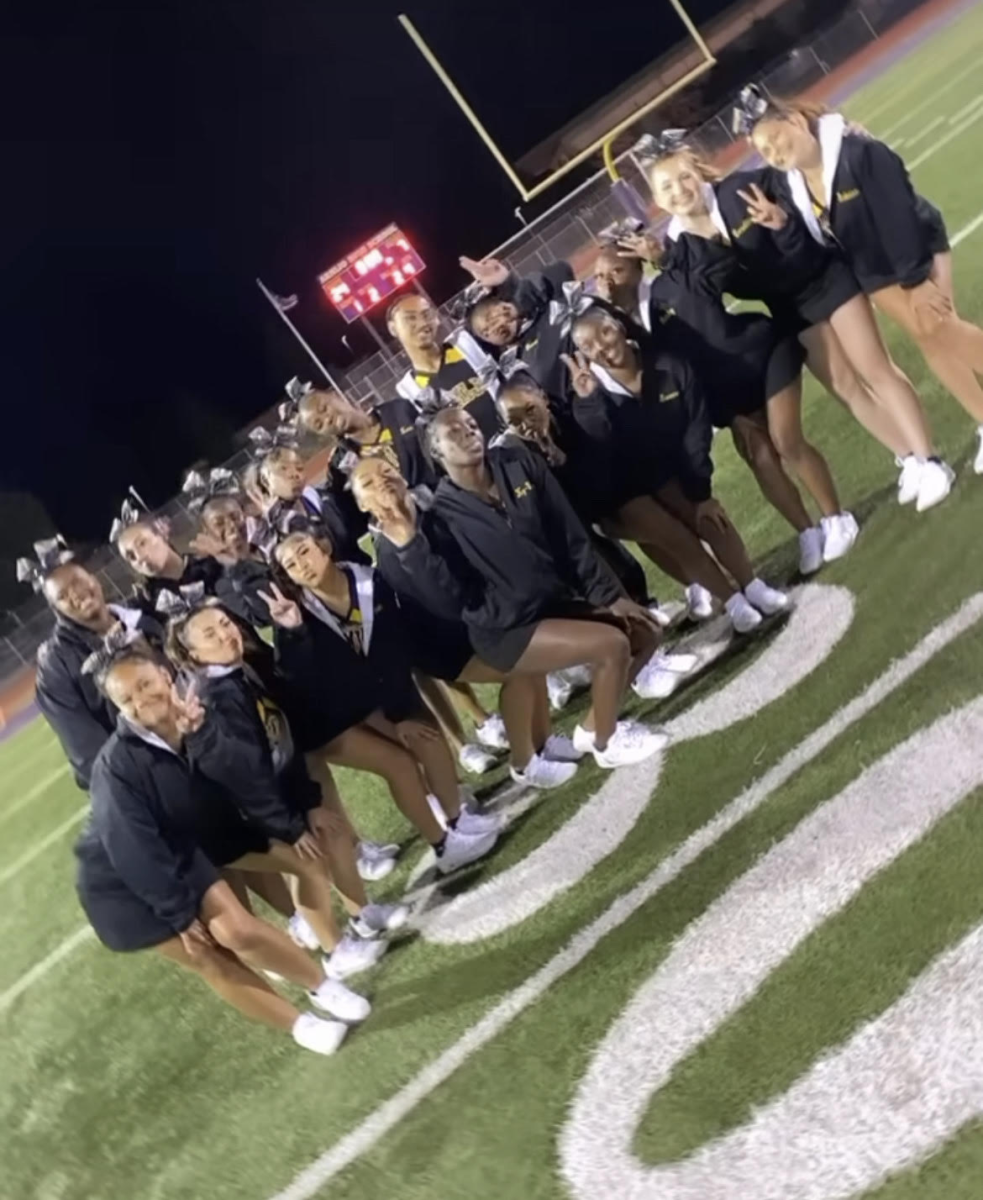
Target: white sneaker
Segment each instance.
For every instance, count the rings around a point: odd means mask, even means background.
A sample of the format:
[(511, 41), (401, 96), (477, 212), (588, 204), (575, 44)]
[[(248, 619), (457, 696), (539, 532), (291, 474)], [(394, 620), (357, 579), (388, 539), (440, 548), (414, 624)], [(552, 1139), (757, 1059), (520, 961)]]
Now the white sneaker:
[[(363, 972), (374, 966), (385, 953), (388, 947), (386, 942), (379, 940), (367, 940), (347, 932), (330, 955), (324, 957), (323, 962), (327, 978), (334, 980), (342, 980)], [(340, 1017), (344, 1014), (334, 1013)]]
[(291, 1031), (294, 1041), (301, 1047), (323, 1055), (331, 1055), (338, 1050), (348, 1033), (348, 1026), (340, 1022), (324, 1020), (311, 1013), (301, 1013), (295, 1021)]
[(481, 775), (492, 769), (496, 765), (497, 759), (480, 745), (473, 743), (468, 743), (463, 745), (458, 755), (460, 764), (467, 772), (477, 775)]
[(835, 561), (843, 557), (851, 550), (859, 535), (859, 527), (856, 520), (851, 513), (845, 512), (823, 519), (823, 527), (825, 535), (823, 554), (823, 560), (827, 563)]
[(771, 587), (759, 578), (755, 578), (744, 590), (744, 594), (748, 601), (761, 613), (767, 616), (773, 615), (788, 610), (791, 604), (790, 599), (785, 593)]
[(498, 834), (502, 827), (502, 820), (499, 815), (490, 813), (482, 813), (476, 808), (464, 803), (461, 807), (459, 816), (455, 827), (457, 832), (469, 836), (480, 836), (490, 833)]
[(449, 874), (458, 869), (482, 858), (493, 849), (498, 839), (498, 833), (488, 833), (478, 836), (466, 835), (457, 830), (448, 830), (443, 849), (437, 856), (437, 868), (440, 873)]
[(573, 687), (558, 671), (547, 675), (546, 679), (550, 706), (553, 711), (561, 711), (569, 702), (573, 694)]
[(763, 616), (753, 607), (744, 594), (738, 592), (728, 599), (725, 608), (727, 614), (735, 631), (742, 634), (750, 633), (762, 624)]
[(901, 470), (898, 482), (898, 504), (907, 505), (915, 502), (918, 497), (921, 472), (921, 464), (915, 455), (910, 454), (901, 459), (895, 459)]
[(672, 622), (672, 615), (660, 606), (657, 601), (647, 605), (647, 610), (652, 616), (660, 627), (667, 628)]
[(393, 932), (402, 928), (407, 924), (410, 916), (410, 910), (407, 905), (371, 903), (363, 907), (358, 916), (351, 919), (351, 926), (355, 934), (361, 939), (374, 940), (384, 933)]
[(572, 740), (564, 735), (555, 733), (550, 735), (539, 753), (542, 758), (556, 762), (578, 762), (586, 752), (579, 749), (575, 746)]
[(697, 583), (693, 583), (686, 588), (686, 597), (689, 615), (693, 620), (702, 621), (710, 619), (713, 615), (713, 598), (711, 593), (705, 588)]
[(474, 731), (478, 740), (483, 746), (500, 750), (507, 750), (509, 746), (509, 741), (503, 718), (500, 714), (496, 713), (491, 715)]
[(946, 499), (951, 491), (955, 478), (955, 473), (946, 463), (931, 459), (921, 464), (916, 510), (923, 513)]
[(597, 765), (606, 769), (612, 769), (641, 762), (654, 754), (668, 744), (669, 738), (665, 732), (629, 721), (622, 721), (617, 724), (615, 731), (604, 750), (594, 748), (593, 753)]
[(561, 786), (573, 778), (577, 770), (577, 762), (549, 760), (535, 753), (521, 772), (510, 766), (510, 777), (517, 783), (543, 790), (547, 790)]
[(824, 560), (824, 529), (819, 527), (813, 527), (800, 533), (799, 538), (800, 555), (799, 562), (799, 573), (804, 576), (812, 575), (820, 569)]
[(320, 949), (320, 942), (315, 932), (305, 917), (299, 911), (291, 917), (288, 923), (288, 933), (295, 944), (309, 951), (315, 951)]
[(973, 470), (976, 475), (983, 475), (983, 426), (980, 426), (977, 431), (980, 443), (973, 465)]
[(595, 735), (594, 731), (589, 731), (578, 724), (575, 728), (571, 739), (574, 747), (576, 750), (585, 754), (593, 752), (595, 741)]
[[(350, 1022), (358, 1022), (364, 1020), (371, 1012), (371, 1006), (368, 1000), (348, 988), (336, 979), (325, 978), (316, 990), (309, 992), (312, 1003), (318, 1008), (343, 1021)], [(366, 943), (366, 945), (381, 945), (385, 948), (385, 943)]]
[(367, 882), (376, 882), (388, 876), (395, 868), (400, 847), (393, 844), (382, 845), (378, 843), (363, 841), (358, 846), (357, 870), (361, 878)]
[(580, 664), (563, 669), (560, 673), (575, 689), (585, 689), (591, 686), (593, 676), (592, 669), (588, 664)]
[(685, 677), (697, 667), (699, 660), (697, 656), (689, 654), (672, 655), (656, 652), (639, 673), (632, 685), (633, 691), (642, 699), (660, 699), (669, 697), (678, 687)]

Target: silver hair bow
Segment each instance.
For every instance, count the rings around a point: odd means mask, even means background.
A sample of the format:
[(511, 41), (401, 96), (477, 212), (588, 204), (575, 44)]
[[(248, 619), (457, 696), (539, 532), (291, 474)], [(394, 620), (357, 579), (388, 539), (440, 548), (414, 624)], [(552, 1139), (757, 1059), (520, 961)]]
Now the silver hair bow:
[(421, 417), (430, 419), (438, 412), (455, 404), (455, 399), (452, 393), (442, 389), (435, 389), (431, 384), (420, 390), (413, 402)]
[(247, 436), (250, 443), (250, 449), (254, 457), (261, 458), (276, 448), (296, 449), (297, 430), (288, 423), (277, 426), (272, 432), (261, 426), (252, 429)]
[(35, 591), (40, 591), (48, 574), (57, 567), (74, 559), (74, 555), (60, 534), (52, 538), (40, 540), (32, 544), (36, 558), (20, 557), (15, 564), (17, 581), (24, 583), (30, 583)]
[(645, 134), (640, 137), (633, 147), (633, 151), (643, 166), (650, 164), (688, 147), (688, 130), (677, 128), (664, 130), (657, 135)]
[(633, 236), (644, 231), (644, 223), (636, 218), (628, 217), (614, 222), (603, 229), (598, 236), (603, 246), (616, 246), (627, 237)]
[(225, 467), (214, 468), (205, 475), (193, 470), (188, 472), (182, 486), (182, 492), (186, 498), (186, 507), (193, 513), (200, 512), (206, 502), (218, 496), (238, 496), (241, 492), (241, 486), (236, 475)]
[(514, 345), (504, 350), (497, 363), (497, 371), (506, 381), (510, 381), (516, 376), (524, 373), (530, 375), (530, 367), (519, 356), (519, 347)]
[(549, 307), (549, 320), (551, 325), (561, 326), (561, 333), (565, 338), (569, 333), (574, 320), (593, 306), (593, 298), (586, 294), (584, 283), (580, 281), (567, 281), (562, 284), (563, 300), (551, 300)]
[(466, 322), (474, 306), (483, 299), (492, 294), (493, 290), (475, 280), (460, 293), (451, 299), (446, 306), (446, 314), (456, 328), (462, 327)]
[(759, 87), (754, 84), (749, 84), (741, 91), (732, 114), (732, 130), (736, 135), (749, 136), (757, 123), (769, 109), (770, 103), (768, 99)]
[(205, 598), (205, 585), (201, 582), (181, 586), (176, 593), (165, 589), (158, 594), (155, 606), (157, 611), (171, 618), (185, 616), (194, 610)]
[(117, 654), (130, 646), (142, 637), (142, 633), (136, 628), (131, 629), (121, 622), (113, 625), (103, 639), (102, 645), (85, 659), (81, 668), (83, 674), (100, 676), (109, 666)]
[(113, 521), (110, 532), (109, 539), (111, 543), (115, 543), (124, 530), (142, 520), (145, 514), (128, 499), (124, 499), (122, 503), (119, 516)]

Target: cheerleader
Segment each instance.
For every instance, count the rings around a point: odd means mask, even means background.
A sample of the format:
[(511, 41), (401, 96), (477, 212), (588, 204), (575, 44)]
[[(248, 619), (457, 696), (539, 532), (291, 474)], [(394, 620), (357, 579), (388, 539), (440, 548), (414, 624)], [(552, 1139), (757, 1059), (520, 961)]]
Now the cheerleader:
[(201, 582), (210, 593), (223, 573), (221, 563), (209, 556), (181, 555), (168, 540), (168, 525), (165, 521), (139, 511), (128, 501), (123, 501), (119, 518), (113, 521), (109, 539), (125, 562), (141, 579), (135, 597), (143, 610), (153, 617), (158, 594), (163, 590), (171, 590)]
[(624, 472), (636, 494), (653, 494), (665, 508), (710, 547), (719, 562), (735, 580), (739, 589), (726, 601), (726, 609), (737, 631), (746, 632), (760, 624), (760, 614), (773, 615), (789, 608), (788, 597), (755, 576), (742, 539), (721, 505), (712, 496), (711, 426), (703, 391), (691, 369), (682, 360), (641, 348), (629, 340), (625, 326), (608, 312), (592, 308), (574, 320), (571, 335), (580, 357), (569, 361), (575, 393), (588, 398), (600, 383), (613, 404), (616, 435), (620, 445)]
[[(163, 593), (160, 604), (170, 615), (167, 630), (167, 656), (179, 670), (194, 675), (208, 715), (196, 748), (196, 765), (204, 774), (226, 788), (246, 817), (280, 840), (294, 845), (309, 831), (316, 838), (328, 872), (353, 919), (346, 936), (339, 940), (333, 930), (329, 974), (340, 979), (372, 965), (384, 951), (384, 943), (367, 945), (364, 939), (403, 926), (409, 913), (402, 905), (369, 905), (356, 863), (356, 838), (331, 780), (326, 793), (311, 780), (301, 755), (296, 753), (288, 716), (290, 704), (282, 686), (271, 671), (265, 677), (245, 661), (242, 635), (234, 620), (215, 599)], [(296, 898), (299, 909), (317, 933), (322, 894), (319, 880), (312, 914), (305, 912), (302, 880)]]
[(442, 403), (452, 403), (468, 409), (489, 439), (500, 431), (494, 397), (496, 378), (494, 360), (467, 329), (460, 327), (444, 342), (439, 336), (439, 314), (426, 297), (409, 291), (393, 301), (387, 313), (387, 328), (400, 344), (410, 361), (411, 367), (395, 386), (401, 397), (417, 406), (430, 404), (435, 396)]
[[(699, 266), (672, 267), (673, 252), (662, 258), (662, 269), (653, 278), (645, 279), (640, 259), (628, 259), (613, 246), (601, 249), (594, 268), (599, 294), (634, 317), (650, 332), (656, 328), (669, 347), (693, 365), (705, 386), (713, 427), (730, 429), (736, 450), (752, 471), (763, 495), (797, 532), (800, 550), (800, 573), (807, 576), (850, 551), (858, 532), (854, 518), (842, 510), (826, 459), (803, 435), (801, 423), (803, 349), (792, 333), (783, 333), (765, 314), (729, 312), (721, 298), (733, 269), (726, 248), (716, 262), (704, 253)], [(789, 462), (807, 485), (821, 513), (821, 524), (815, 526), (782, 460)]]
[(382, 457), (398, 469), (410, 486), (435, 485), (432, 469), (420, 447), (415, 424), (419, 413), (417, 405), (401, 398), (382, 403), (369, 410), (362, 409), (337, 392), (314, 389), (303, 394), (297, 405), (298, 422), (301, 428), (320, 438), (331, 438), (337, 441), (340, 454), (332, 458), (349, 457), (351, 462), (373, 457)]
[(545, 679), (524, 675), (509, 676), (476, 658), (462, 613), (467, 604), (468, 582), (472, 574), (452, 538), (432, 512), (421, 510), (405, 482), (391, 466), (379, 460), (361, 463), (352, 474), (352, 487), (358, 504), (373, 517), (378, 571), (396, 594), (406, 629), (412, 662), (424, 673), (436, 680), (502, 684), (499, 703), (511, 753), (510, 773), (514, 781), (538, 788), (553, 788), (571, 780), (584, 753), (575, 749), (569, 738), (552, 733)]
[(749, 88), (742, 95), (743, 127), (766, 162), (786, 175), (787, 195), (818, 245), (837, 245), (850, 264), (864, 292), (915, 341), (933, 372), (977, 423), (980, 446), (974, 462), (974, 473), (983, 474), (983, 393), (977, 376), (983, 375), (983, 330), (958, 315), (955, 304), (951, 251), (942, 214), (914, 190), (903, 160), (882, 142), (847, 125), (842, 115), (811, 105), (770, 101)]
[(482, 586), (463, 612), (478, 657), (504, 674), (538, 675), (586, 663), (592, 668), (592, 708), (583, 726), (578, 726), (572, 740), (577, 751), (591, 751), (599, 766), (610, 768), (644, 760), (665, 744), (664, 734), (617, 718), (626, 685), (653, 653), (660, 632), (652, 614), (625, 596), (616, 580), (597, 557), (585, 531), (561, 489), (541, 459), (522, 447), (486, 448), (479, 428), (466, 412), (448, 408), (438, 413), (428, 428), (427, 447), (444, 474), (436, 491), (435, 510), (448, 528)]
[[(361, 1021), (370, 1013), (370, 1003), (331, 978), (282, 932), (246, 911), (217, 871), (224, 862), (248, 868), (266, 857), (267, 837), (241, 819), (224, 794), (194, 769), (189, 745), (205, 721), (205, 711), (193, 696), (180, 699), (168, 672), (147, 652), (131, 647), (98, 655), (96, 680), (120, 714), (117, 728), (95, 760), (91, 781), (92, 821), (77, 844), (79, 897), (90, 923), (107, 948), (123, 952), (154, 948), (171, 960), (195, 971), (225, 1000), (248, 1017), (291, 1032), (297, 1044), (327, 1055), (337, 1049), (347, 1032), (341, 1021)], [(328, 1022), (302, 1012), (271, 988), (259, 971), (272, 972), (306, 989), (314, 1006), (340, 1019)]]
[(119, 624), (134, 637), (153, 626), (159, 633), (159, 626), (138, 609), (107, 603), (99, 579), (73, 560), (73, 555), (60, 537), (34, 543), (35, 560), (24, 558), (17, 561), (17, 579), (30, 583), (42, 594), (55, 615), (55, 629), (37, 651), (36, 700), (41, 713), (56, 734), (80, 788), (88, 789), (94, 760), (115, 728), (116, 714), (93, 680), (82, 668), (86, 660), (101, 647), (103, 638)]
[[(925, 417), (913, 388), (892, 362), (885, 347), (871, 307), (847, 265), (812, 240), (798, 215), (773, 200), (779, 181), (771, 170), (733, 175), (722, 181), (685, 143), (682, 136), (660, 144), (647, 172), (656, 204), (672, 214), (673, 261), (694, 270), (705, 260), (719, 258), (724, 250), (734, 269), (725, 277), (728, 290), (740, 298), (765, 300), (777, 322), (797, 332), (806, 348), (810, 368), (824, 384), (834, 382), (843, 357), (887, 415), (889, 423), (882, 427), (866, 418), (867, 427), (883, 429), (882, 440), (905, 458), (898, 498), (904, 502), (917, 499), (920, 511), (942, 502), (951, 490), (952, 472), (935, 457)], [(785, 456), (794, 454), (800, 431), (796, 409), (786, 406), (785, 415), (793, 418), (788, 430), (772, 433)]]
[[(332, 546), (323, 533), (293, 532), (278, 542), (274, 559), (298, 593), (296, 602), (277, 586), (266, 596), (275, 630), (278, 663), (298, 696), (296, 731), (304, 750), (318, 749), (325, 760), (383, 776), (398, 807), (436, 851), (439, 869), (446, 874), (489, 853), (498, 838), (498, 822), (462, 804), (451, 752), (413, 682), (411, 665), (406, 654), (406, 633), (392, 592), (370, 567), (334, 561)], [(421, 771), (434, 798), (432, 808), (421, 782)]]

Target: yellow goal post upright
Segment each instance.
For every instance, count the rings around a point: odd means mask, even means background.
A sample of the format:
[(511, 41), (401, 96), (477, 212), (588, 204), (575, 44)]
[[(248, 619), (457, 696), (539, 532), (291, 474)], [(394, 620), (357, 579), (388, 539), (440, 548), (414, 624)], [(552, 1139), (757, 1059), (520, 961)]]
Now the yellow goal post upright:
[(715, 64), (716, 60), (684, 6), (681, 0), (664, 0), (676, 11), (691, 39), (701, 53), (701, 61), (676, 81), (546, 177), (530, 187), (525, 184), (515, 167), (500, 148), (408, 15), (400, 13), (398, 20), (518, 192), (524, 203), (540, 195), (599, 150), (604, 151), (619, 135), (668, 99), (698, 79)]

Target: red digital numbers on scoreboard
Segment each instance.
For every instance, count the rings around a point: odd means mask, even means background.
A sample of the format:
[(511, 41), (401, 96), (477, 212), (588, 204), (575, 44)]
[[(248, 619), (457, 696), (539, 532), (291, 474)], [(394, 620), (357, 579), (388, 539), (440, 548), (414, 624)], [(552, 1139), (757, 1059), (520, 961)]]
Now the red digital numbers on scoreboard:
[(390, 225), (318, 277), (325, 294), (340, 314), (350, 323), (365, 315), (425, 269), (424, 262), (397, 225)]

